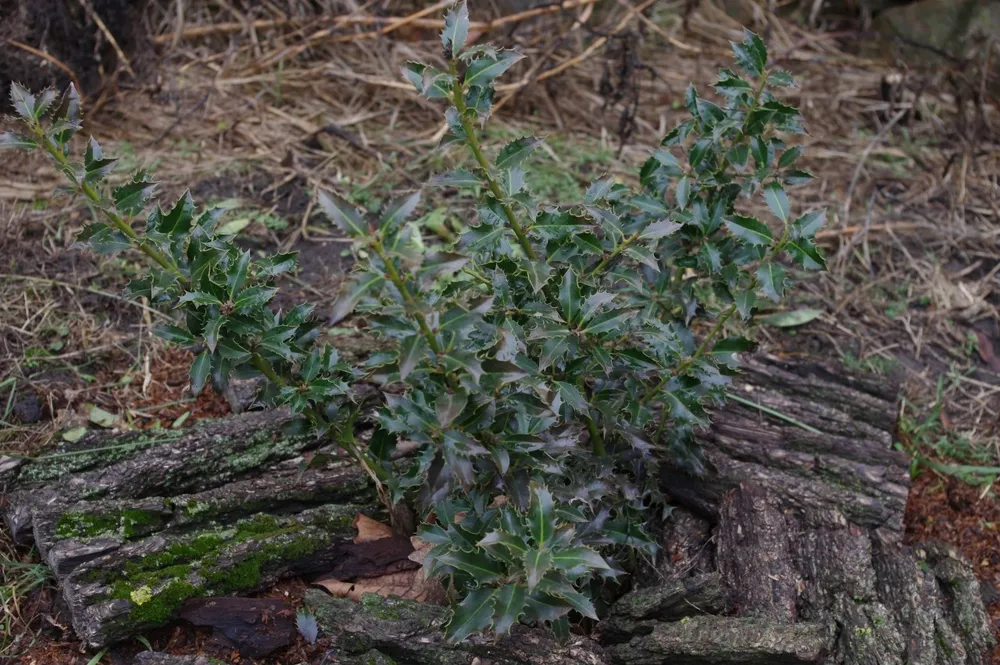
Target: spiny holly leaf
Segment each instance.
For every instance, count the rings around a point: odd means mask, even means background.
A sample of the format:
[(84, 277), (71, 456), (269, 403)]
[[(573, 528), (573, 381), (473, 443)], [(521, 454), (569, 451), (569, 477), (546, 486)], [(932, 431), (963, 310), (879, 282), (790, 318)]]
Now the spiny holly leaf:
[(545, 575), (552, 567), (552, 553), (547, 550), (531, 549), (524, 553), (523, 562), (527, 576), (526, 574), (527, 592), (533, 592)]
[(178, 304), (191, 303), (197, 306), (208, 305), (222, 305), (221, 301), (216, 296), (206, 292), (200, 291), (190, 291), (183, 294), (178, 300)]
[(711, 352), (717, 355), (730, 354), (748, 351), (754, 347), (754, 343), (742, 336), (736, 336), (717, 341), (712, 348)]
[(400, 345), (398, 366), (401, 380), (405, 380), (414, 369), (425, 354), (427, 346), (427, 342), (423, 335), (417, 334), (413, 334), (404, 338)]
[(239, 291), (243, 288), (247, 281), (250, 262), (250, 252), (245, 250), (239, 254), (239, 258), (233, 263), (228, 272), (227, 277), (227, 288), (230, 299), (234, 298)]
[(519, 584), (507, 584), (496, 591), (493, 621), (493, 631), (498, 636), (505, 635), (519, 620), (524, 613), (526, 594), (525, 587)]
[(0, 134), (0, 149), (15, 149), (30, 150), (36, 148), (37, 144), (34, 140), (16, 133), (5, 132)]
[(769, 85), (774, 85), (780, 87), (796, 87), (796, 84), (792, 76), (789, 72), (781, 70), (777, 70), (769, 73), (767, 81)]
[(590, 547), (582, 546), (575, 546), (558, 550), (553, 553), (552, 562), (554, 567), (572, 577), (576, 576), (590, 570), (611, 570), (611, 566), (599, 553)]
[(764, 196), (767, 203), (770, 208), (775, 215), (784, 222), (788, 221), (790, 216), (789, 201), (786, 193), (779, 183), (775, 182), (771, 182), (766, 185), (764, 189)]
[(466, 0), (461, 0), (446, 15), (444, 28), (441, 35), (442, 43), (446, 51), (450, 51), (452, 58), (457, 57), (465, 46), (469, 30), (469, 14)]
[(224, 323), (224, 318), (220, 316), (209, 320), (205, 327), (203, 334), (203, 338), (208, 349), (213, 353), (216, 349), (222, 324)]
[(690, 199), (691, 189), (691, 180), (686, 176), (679, 180), (676, 186), (675, 195), (677, 203), (681, 210), (686, 209)]
[(810, 239), (814, 237), (817, 231), (822, 228), (826, 221), (826, 209), (809, 212), (802, 215), (793, 222), (792, 229), (794, 238), (803, 238)]
[(748, 320), (751, 316), (756, 303), (756, 293), (748, 289), (736, 291), (733, 297), (739, 314), (744, 321)]
[(732, 234), (752, 245), (769, 245), (773, 239), (771, 232), (767, 225), (754, 218), (733, 214), (725, 222), (727, 227)]
[(479, 588), (470, 592), (462, 602), (455, 607), (450, 621), (446, 629), (446, 638), (449, 643), (456, 644), (461, 642), (474, 633), (484, 630), (490, 625), (493, 619), (495, 598), (493, 589), (487, 588)]
[(482, 57), (470, 63), (465, 76), (465, 84), (470, 87), (475, 86), (489, 86), (493, 80), (504, 73), (511, 67), (524, 57), (521, 53), (510, 50), (503, 50), (498, 53), (496, 58)]
[(179, 344), (193, 344), (196, 340), (186, 329), (171, 325), (165, 325), (154, 328), (154, 334), (164, 340)]
[(465, 408), (468, 402), (468, 394), (462, 392), (441, 395), (435, 402), (435, 408), (438, 424), (443, 428), (448, 428), (451, 424), (462, 412)]
[(495, 164), (498, 169), (507, 169), (517, 167), (543, 142), (542, 139), (535, 137), (521, 137), (509, 143), (502, 148), (496, 157)]
[(261, 286), (254, 286), (243, 290), (233, 302), (234, 308), (238, 313), (249, 313), (262, 307), (272, 299), (277, 292), (277, 288)]
[(647, 226), (640, 234), (640, 239), (647, 240), (658, 240), (671, 235), (681, 228), (683, 225), (666, 219), (662, 219)]
[(504, 572), (501, 564), (493, 559), (484, 552), (480, 550), (470, 552), (455, 550), (436, 555), (436, 561), (442, 564), (470, 574), (480, 584), (488, 584), (501, 578)]
[(784, 283), (786, 272), (784, 268), (777, 264), (772, 262), (768, 262), (761, 265), (758, 269), (756, 274), (759, 282), (764, 293), (768, 298), (779, 303), (784, 291)]
[(383, 212), (380, 227), (383, 230), (391, 230), (403, 223), (413, 214), (419, 204), (421, 197), (419, 190), (406, 196), (397, 199), (390, 203)]
[(354, 277), (345, 285), (333, 307), (329, 321), (331, 325), (339, 322), (351, 314), (360, 300), (371, 291), (382, 284), (385, 280), (384, 276), (374, 273), (363, 273)]
[(330, 220), (335, 223), (352, 238), (362, 238), (368, 236), (368, 228), (354, 207), (339, 198), (320, 189), (318, 193), (318, 199), (321, 208)]
[(590, 406), (577, 387), (569, 383), (560, 381), (554, 381), (562, 400), (578, 413), (585, 414), (590, 412)]
[(802, 238), (792, 240), (787, 243), (787, 250), (792, 256), (794, 260), (808, 270), (820, 270), (826, 268), (825, 260), (818, 248), (810, 238)]
[(131, 216), (137, 214), (143, 210), (150, 199), (156, 187), (147, 171), (140, 170), (133, 174), (129, 181), (114, 189), (113, 196), (116, 209), (122, 214)]
[(12, 82), (9, 94), (12, 105), (19, 116), (26, 121), (34, 119), (35, 97), (27, 89), (17, 82)]
[(802, 148), (799, 146), (794, 146), (784, 151), (779, 159), (778, 164), (778, 168), (786, 168), (791, 166), (802, 154)]
[(525, 261), (520, 264), (527, 276), (534, 293), (538, 293), (544, 286), (548, 280), (551, 274), (551, 267), (546, 261)]
[(203, 351), (195, 360), (190, 369), (190, 376), (191, 390), (194, 395), (198, 395), (204, 387), (211, 370), (211, 355), (209, 351)]
[(766, 69), (767, 49), (760, 37), (745, 28), (744, 33), (744, 39), (741, 43), (732, 42), (733, 52), (738, 65), (754, 77), (761, 77)]
[(555, 521), (554, 502), (551, 492), (543, 485), (534, 482), (530, 487), (531, 500), (528, 517), (528, 526), (530, 534), (539, 548), (547, 547), (555, 533)]
[(564, 273), (559, 292), (559, 301), (563, 316), (565, 321), (570, 324), (575, 323), (581, 313), (582, 300), (578, 278), (575, 271), (570, 268)]

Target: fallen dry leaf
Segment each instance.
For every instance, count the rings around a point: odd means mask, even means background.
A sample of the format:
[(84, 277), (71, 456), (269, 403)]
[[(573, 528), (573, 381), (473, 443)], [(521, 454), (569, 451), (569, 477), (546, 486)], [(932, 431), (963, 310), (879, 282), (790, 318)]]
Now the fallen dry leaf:
[(978, 353), (983, 361), (995, 372), (1000, 373), (1000, 359), (997, 355), (990, 339), (982, 331), (976, 331)]
[[(384, 597), (394, 596), (428, 603), (443, 604), (446, 600), (446, 592), (438, 579), (425, 580), (422, 567), (417, 569), (390, 573), (376, 577), (357, 580), (353, 582), (340, 580), (332, 577), (319, 579), (313, 583), (325, 589), (334, 596), (360, 601), (362, 595), (366, 593), (374, 593)], [(354, 542), (358, 544), (390, 538), (393, 534), (390, 527), (359, 513), (354, 522), (359, 532)], [(413, 535), (410, 540), (413, 550), (406, 558), (413, 562), (421, 565), (432, 546)]]
[(392, 528), (361, 513), (358, 513), (354, 521), (354, 526), (358, 529), (358, 534), (354, 539), (354, 544), (359, 544), (392, 537)]

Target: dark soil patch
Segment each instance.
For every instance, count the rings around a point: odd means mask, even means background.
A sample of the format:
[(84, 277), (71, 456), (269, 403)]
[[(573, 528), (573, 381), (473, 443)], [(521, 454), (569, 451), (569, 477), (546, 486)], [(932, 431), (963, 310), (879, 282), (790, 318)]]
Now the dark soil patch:
[[(115, 50), (88, 14), (83, 3), (63, 0), (0, 0), (0, 86), (3, 92), (0, 111), (10, 111), (7, 94), (11, 81), (16, 81), (35, 91), (51, 86), (63, 89), (73, 80), (66, 72), (41, 58), (7, 42), (10, 38), (50, 55), (72, 70), (85, 95), (91, 95), (99, 90), (108, 75), (114, 71), (118, 63)], [(141, 24), (148, 0), (92, 0), (90, 5), (130, 59), (143, 48), (145, 31)]]

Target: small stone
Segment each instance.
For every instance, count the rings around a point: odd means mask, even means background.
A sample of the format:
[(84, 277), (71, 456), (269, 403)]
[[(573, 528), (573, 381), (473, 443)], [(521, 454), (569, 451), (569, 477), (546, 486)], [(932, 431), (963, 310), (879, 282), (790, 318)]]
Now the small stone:
[(13, 406), (13, 413), (16, 419), (23, 424), (30, 424), (38, 422), (41, 418), (42, 414), (42, 404), (37, 394), (33, 392), (28, 392), (20, 396), (15, 402)]

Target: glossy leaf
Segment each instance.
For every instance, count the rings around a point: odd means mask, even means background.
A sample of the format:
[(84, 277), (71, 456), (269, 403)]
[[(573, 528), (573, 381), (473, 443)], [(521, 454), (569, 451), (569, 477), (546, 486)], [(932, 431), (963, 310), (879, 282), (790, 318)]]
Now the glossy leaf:
[(726, 219), (726, 226), (732, 234), (752, 245), (769, 245), (774, 240), (770, 230), (767, 225), (754, 218), (734, 214)]
[(354, 207), (339, 198), (320, 189), (318, 193), (318, 201), (321, 208), (328, 218), (336, 224), (348, 235), (355, 238), (361, 238), (366, 236), (368, 232), (366, 225)]
[(480, 588), (472, 591), (454, 609), (450, 620), (446, 628), (446, 639), (453, 644), (460, 643), (474, 633), (481, 631), (490, 626), (493, 619), (495, 599), (494, 590), (490, 588)]
[(205, 351), (198, 355), (191, 367), (190, 372), (190, 378), (191, 390), (194, 395), (198, 395), (203, 389), (211, 371), (211, 357), (210, 352)]
[(446, 51), (451, 53), (452, 57), (457, 57), (465, 46), (469, 30), (469, 11), (465, 0), (460, 0), (446, 15), (444, 28), (441, 35), (442, 43)]

